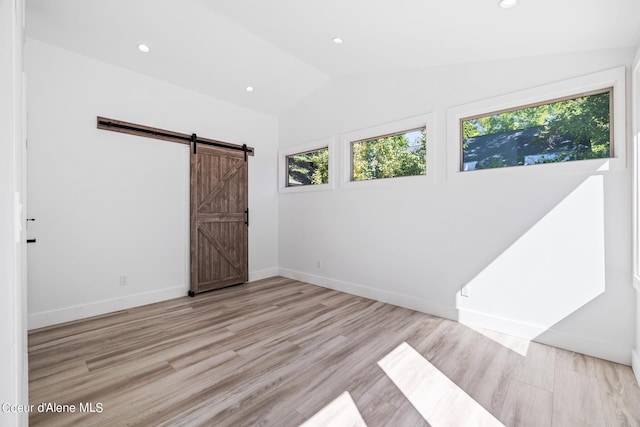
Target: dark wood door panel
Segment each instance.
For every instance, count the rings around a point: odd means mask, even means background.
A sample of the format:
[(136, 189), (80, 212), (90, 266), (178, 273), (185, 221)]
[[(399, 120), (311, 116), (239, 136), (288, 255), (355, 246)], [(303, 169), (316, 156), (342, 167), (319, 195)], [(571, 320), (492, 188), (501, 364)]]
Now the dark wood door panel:
[(247, 162), (243, 152), (207, 146), (198, 144), (194, 150), (192, 145), (191, 164), (191, 295), (198, 293), (248, 281), (248, 230), (245, 213), (248, 205)]

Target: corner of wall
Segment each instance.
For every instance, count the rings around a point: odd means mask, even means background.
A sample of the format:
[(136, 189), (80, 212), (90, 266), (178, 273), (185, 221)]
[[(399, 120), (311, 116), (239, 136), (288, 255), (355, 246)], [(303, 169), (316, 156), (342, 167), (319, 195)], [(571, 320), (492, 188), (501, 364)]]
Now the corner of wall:
[(631, 366), (635, 376), (638, 383), (640, 383), (640, 355), (635, 348), (632, 352), (631, 360), (632, 358)]
[(262, 269), (264, 270), (253, 271), (249, 272), (249, 281), (251, 282), (260, 280), (272, 277), (279, 275), (279, 268), (277, 267), (272, 267), (274, 268)]

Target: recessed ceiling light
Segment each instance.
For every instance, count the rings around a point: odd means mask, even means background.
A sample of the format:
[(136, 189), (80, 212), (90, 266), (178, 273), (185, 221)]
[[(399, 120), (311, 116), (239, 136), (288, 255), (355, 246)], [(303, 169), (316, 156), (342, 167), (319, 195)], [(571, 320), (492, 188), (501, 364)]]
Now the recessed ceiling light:
[(500, 0), (499, 2), (499, 6), (502, 8), (510, 8), (514, 7), (518, 4), (518, 0)]
[(246, 89), (247, 92), (253, 92), (254, 90), (255, 89), (251, 86), (247, 86)]
[(141, 43), (140, 45), (139, 43), (137, 47), (140, 52), (147, 53), (151, 50), (150, 49), (148, 45)]
[(343, 39), (338, 37), (335, 37), (331, 40), (336, 44), (341, 44), (343, 43)]

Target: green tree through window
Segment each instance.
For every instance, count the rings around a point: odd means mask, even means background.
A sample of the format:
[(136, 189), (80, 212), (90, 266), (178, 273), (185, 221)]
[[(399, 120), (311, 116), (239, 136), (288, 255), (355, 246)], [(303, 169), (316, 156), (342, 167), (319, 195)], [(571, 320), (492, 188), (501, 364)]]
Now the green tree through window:
[(611, 110), (611, 89), (597, 93), (549, 102), (544, 104), (466, 119), (462, 119), (462, 134), (463, 170), (472, 170), (465, 167), (473, 163), (472, 169), (476, 169), (599, 158), (611, 157)]
[(329, 180), (329, 151), (326, 147), (318, 150), (290, 155), (286, 157), (288, 174), (287, 179), (287, 187), (295, 186), (308, 185), (327, 184)]
[(352, 180), (357, 181), (417, 175), (424, 175), (426, 171), (426, 135), (425, 128), (411, 130), (352, 143)]

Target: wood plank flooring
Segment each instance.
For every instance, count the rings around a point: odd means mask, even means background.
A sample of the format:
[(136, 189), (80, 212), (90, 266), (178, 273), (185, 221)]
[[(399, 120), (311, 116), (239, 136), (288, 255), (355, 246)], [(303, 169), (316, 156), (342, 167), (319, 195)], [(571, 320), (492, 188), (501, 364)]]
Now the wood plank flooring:
[[(454, 403), (472, 399), (505, 426), (640, 426), (640, 390), (629, 367), (535, 343), (520, 343), (527, 353), (516, 351), (496, 341), (495, 334), (486, 334), (452, 321), (280, 277), (276, 277), (229, 288), (32, 331), (29, 336), (30, 403), (36, 406), (30, 416), (30, 426), (186, 426), (201, 425), (224, 426), (313, 426), (313, 419), (322, 419), (335, 408), (348, 410), (347, 421), (361, 418), (367, 426), (430, 426), (427, 421), (377, 363), (399, 348), (425, 366), (421, 371), (446, 375), (447, 392), (456, 395), (456, 400), (443, 398), (432, 380), (423, 378), (421, 384), (410, 384), (411, 374), (400, 381), (423, 399), (440, 399), (418, 406), (434, 408), (433, 427), (449, 427), (448, 416), (459, 425), (464, 409)], [(76, 412), (38, 412), (38, 405), (43, 402), (75, 406)], [(477, 420), (462, 417), (466, 425), (477, 425)]]

